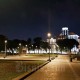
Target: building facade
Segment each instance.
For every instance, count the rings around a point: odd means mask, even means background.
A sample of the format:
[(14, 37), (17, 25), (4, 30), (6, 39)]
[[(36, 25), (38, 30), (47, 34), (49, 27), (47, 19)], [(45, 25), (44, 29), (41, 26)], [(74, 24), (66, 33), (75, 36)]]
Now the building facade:
[[(51, 49), (52, 52), (56, 52), (56, 48), (58, 48), (58, 45), (56, 43), (56, 39), (67, 39), (65, 38), (70, 39), (74, 39), (79, 42), (79, 45), (80, 43), (80, 37), (76, 34), (73, 32), (69, 32), (69, 31), (68, 27), (63, 27), (62, 30), (61, 34), (55, 39), (53, 38), (50, 39), (50, 43)], [(80, 45), (79, 46), (79, 50), (74, 44), (74, 48), (73, 46), (72, 51), (79, 51), (80, 47)], [(49, 42), (49, 40), (46, 41)]]

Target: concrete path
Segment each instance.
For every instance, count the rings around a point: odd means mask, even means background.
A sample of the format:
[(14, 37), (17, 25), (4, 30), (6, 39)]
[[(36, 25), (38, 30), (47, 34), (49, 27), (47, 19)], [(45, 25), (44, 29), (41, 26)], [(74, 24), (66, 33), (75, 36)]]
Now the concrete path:
[(19, 56), (20, 55), (16, 55), (12, 56), (8, 56), (5, 58), (2, 56), (0, 56), (0, 60), (48, 60), (49, 58), (50, 57), (40, 56), (27, 56), (23, 55)]
[(74, 62), (69, 62), (69, 59), (67, 55), (60, 55), (55, 59), (50, 62), (50, 63), (43, 67), (39, 70), (34, 73), (25, 79), (26, 80), (80, 80), (80, 62), (76, 62), (74, 59)]

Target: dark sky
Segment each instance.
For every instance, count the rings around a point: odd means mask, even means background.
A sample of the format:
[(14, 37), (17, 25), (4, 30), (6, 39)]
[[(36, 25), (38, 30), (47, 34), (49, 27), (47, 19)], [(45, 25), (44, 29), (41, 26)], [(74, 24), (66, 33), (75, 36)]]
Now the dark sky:
[(25, 40), (30, 37), (33, 38), (39, 36), (40, 36), (45, 39), (47, 35), (46, 35), (49, 30), (49, 23), (50, 25), (50, 30), (53, 36), (58, 35), (60, 32), (61, 34), (61, 28), (66, 26), (67, 27), (69, 28), (69, 31), (74, 32), (79, 35), (80, 35), (80, 0), (0, 0), (0, 34), (6, 35), (9, 39), (16, 39), (14, 38), (21, 39), (25, 39)]

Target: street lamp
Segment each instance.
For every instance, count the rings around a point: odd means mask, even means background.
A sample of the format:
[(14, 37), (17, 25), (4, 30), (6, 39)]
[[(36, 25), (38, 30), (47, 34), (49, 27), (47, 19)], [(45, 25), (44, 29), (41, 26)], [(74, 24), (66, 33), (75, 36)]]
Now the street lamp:
[[(49, 46), (50, 44), (51, 33), (49, 33), (47, 34), (49, 41)], [(50, 56), (50, 47), (49, 50), (49, 61), (51, 61)]]
[(32, 47), (33, 49), (33, 44)]
[(32, 48), (33, 50), (33, 46), (32, 44)]
[(21, 46), (21, 43), (19, 43), (19, 46)]
[(26, 54), (28, 50), (27, 48), (27, 45), (25, 45), (26, 47)]
[(5, 45), (5, 54), (4, 59), (6, 57), (7, 47), (7, 40), (4, 41)]
[(26, 46), (27, 48), (27, 45)]
[(19, 57), (21, 53), (21, 43), (19, 43)]

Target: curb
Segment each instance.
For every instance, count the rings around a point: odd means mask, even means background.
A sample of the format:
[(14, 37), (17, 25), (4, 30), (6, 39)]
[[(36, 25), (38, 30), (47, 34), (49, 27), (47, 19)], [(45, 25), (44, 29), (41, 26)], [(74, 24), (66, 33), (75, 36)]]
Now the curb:
[(11, 80), (23, 80), (38, 70), (50, 62), (48, 61), (46, 62), (45, 63), (41, 65), (36, 68), (35, 68), (31, 71), (29, 73), (25, 73)]

